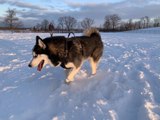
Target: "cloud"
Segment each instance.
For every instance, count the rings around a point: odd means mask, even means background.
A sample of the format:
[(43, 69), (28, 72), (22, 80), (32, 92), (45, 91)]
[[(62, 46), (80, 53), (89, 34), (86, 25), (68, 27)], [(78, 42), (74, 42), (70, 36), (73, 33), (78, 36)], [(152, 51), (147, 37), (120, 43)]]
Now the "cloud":
[(151, 17), (155, 17), (159, 15), (160, 7), (160, 1), (156, 0), (126, 0), (124, 1), (123, 1), (115, 3), (105, 3), (95, 4), (90, 3), (86, 4), (71, 2), (66, 2), (70, 7), (79, 9), (80, 10), (76, 13), (79, 15), (79, 14), (83, 16), (87, 15), (92, 16), (97, 19), (98, 19), (98, 17), (102, 18), (103, 16), (103, 19), (105, 15), (114, 14), (118, 14), (123, 18), (121, 19), (137, 18), (142, 17), (147, 15), (147, 16)]
[(160, 1), (158, 0), (125, 0), (120, 2), (110, 3), (104, 3), (106, 2), (100, 3), (84, 3), (69, 1), (71, 2), (66, 1), (61, 4), (57, 5), (54, 1), (49, 0), (50, 5), (49, 3), (47, 6), (40, 6), (34, 5), (30, 3), (26, 3), (18, 1), (10, 0), (1, 0), (0, 3), (3, 4), (9, 3), (10, 5), (13, 4), (24, 9), (25, 8), (31, 8), (28, 10), (20, 11), (18, 12), (21, 18), (25, 23), (26, 25), (28, 24), (33, 26), (37, 23), (39, 23), (44, 19), (53, 20), (56, 22), (59, 17), (64, 16), (72, 16), (79, 20), (80, 21), (86, 17), (89, 17), (95, 20), (95, 25), (100, 26), (98, 25), (103, 25), (105, 16), (108, 15), (113, 14), (117, 14), (123, 19), (131, 19), (129, 18), (135, 19), (140, 18), (144, 16), (155, 17), (159, 16), (160, 6)]
[(40, 14), (34, 13), (33, 12), (29, 15), (28, 13), (28, 17), (32, 15), (33, 16), (37, 17), (39, 20), (42, 19), (46, 18), (47, 19), (54, 19), (54, 20), (58, 19), (58, 17), (67, 15), (72, 16), (80, 20), (84, 19), (85, 17), (89, 17), (95, 20), (96, 25), (103, 25), (105, 16), (111, 14), (119, 14), (119, 16), (123, 19), (128, 19), (132, 18), (134, 19), (144, 17), (142, 16), (156, 17), (159, 15), (158, 11), (160, 11), (160, 5), (158, 4), (145, 4), (144, 2), (143, 6), (139, 6), (139, 4), (134, 4), (131, 2), (127, 2), (123, 1), (125, 2), (106, 4), (73, 4), (68, 6), (73, 9), (71, 10), (60, 12), (50, 11), (46, 11)]
[(48, 10), (46, 8), (42, 7), (40, 7), (36, 5), (26, 2), (24, 2), (16, 0), (0, 0), (0, 3), (3, 4), (8, 4), (12, 6), (23, 8), (35, 9), (40, 10)]

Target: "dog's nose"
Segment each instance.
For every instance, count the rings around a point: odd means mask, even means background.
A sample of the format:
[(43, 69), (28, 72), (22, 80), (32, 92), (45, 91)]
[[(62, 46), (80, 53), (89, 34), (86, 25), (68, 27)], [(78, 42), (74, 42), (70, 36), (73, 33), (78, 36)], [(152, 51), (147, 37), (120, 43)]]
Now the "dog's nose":
[(28, 67), (32, 67), (30, 63), (28, 66)]

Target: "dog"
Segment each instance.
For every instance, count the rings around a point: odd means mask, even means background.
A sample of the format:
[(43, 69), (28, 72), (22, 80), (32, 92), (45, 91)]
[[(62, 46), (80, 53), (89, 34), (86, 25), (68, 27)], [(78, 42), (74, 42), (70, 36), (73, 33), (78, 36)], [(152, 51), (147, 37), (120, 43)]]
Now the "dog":
[(96, 74), (97, 66), (103, 53), (103, 42), (102, 42), (100, 34), (98, 30), (94, 28), (89, 28), (91, 29), (87, 29), (84, 31), (82, 36), (76, 36), (68, 38), (67, 38), (63, 36), (53, 36), (43, 39), (38, 36), (36, 36), (36, 43), (34, 47), (33, 48), (32, 53), (33, 57), (31, 61), (28, 66), (30, 67), (34, 67), (38, 66), (37, 69), (37, 70), (41, 71), (42, 69), (46, 64), (50, 64), (52, 66), (60, 66), (64, 68), (65, 69), (69, 69), (69, 72), (65, 81), (67, 83), (69, 83), (73, 81), (74, 79), (74, 77), (80, 69), (84, 61), (85, 60), (89, 59), (92, 71), (92, 74)]

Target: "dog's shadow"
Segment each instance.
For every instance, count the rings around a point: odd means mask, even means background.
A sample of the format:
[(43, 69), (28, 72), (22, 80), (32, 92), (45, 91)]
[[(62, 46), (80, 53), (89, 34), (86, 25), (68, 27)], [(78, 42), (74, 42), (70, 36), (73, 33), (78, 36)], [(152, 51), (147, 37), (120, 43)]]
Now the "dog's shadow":
[[(64, 84), (68, 86), (69, 85), (65, 83), (65, 80), (70, 71), (69, 69), (66, 70), (60, 67), (54, 67), (47, 65), (47, 66), (43, 68), (41, 72), (38, 72), (35, 68), (33, 71), (33, 69), (29, 72), (33, 72), (31, 76), (29, 77), (29, 81), (33, 83), (32, 84), (38, 88), (36, 89), (51, 89), (49, 90), (54, 91), (59, 88), (63, 85), (64, 85)], [(76, 74), (75, 78), (75, 82), (85, 78), (91, 76), (91, 71), (90, 67), (89, 62), (84, 62), (84, 63), (80, 71)]]
[(47, 67), (43, 68), (41, 72), (39, 72), (35, 70), (34, 70), (33, 74), (29, 77), (30, 82), (34, 83), (34, 85), (35, 83), (37, 87), (38, 85), (40, 89), (40, 87), (43, 88), (47, 87), (47, 89), (50, 88), (51, 90), (52, 91), (53, 91), (60, 87), (62, 83), (63, 85), (66, 77), (66, 75), (64, 69), (63, 69), (59, 67), (54, 68), (56, 67), (45, 66)]

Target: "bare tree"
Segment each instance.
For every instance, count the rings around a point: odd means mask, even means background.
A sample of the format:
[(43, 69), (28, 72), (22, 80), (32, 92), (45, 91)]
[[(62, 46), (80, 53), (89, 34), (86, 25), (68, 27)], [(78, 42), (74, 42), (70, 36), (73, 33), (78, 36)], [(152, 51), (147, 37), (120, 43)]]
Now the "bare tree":
[(123, 22), (123, 20), (120, 24), (120, 29), (118, 30), (125, 31), (126, 31), (126, 22)]
[(64, 17), (59, 17), (58, 20), (58, 24), (57, 28), (62, 30), (62, 32), (63, 32), (65, 25), (64, 21)]
[(36, 31), (40, 31), (41, 29), (41, 24), (39, 23), (37, 23), (35, 27)]
[(132, 19), (129, 19), (128, 24), (129, 30), (132, 30), (134, 28), (134, 24)]
[(111, 28), (111, 24), (110, 15), (106, 15), (108, 16), (105, 16), (105, 20), (104, 25), (103, 25), (106, 30), (110, 30)]
[(85, 18), (85, 19), (81, 21), (81, 24), (82, 28), (86, 29), (91, 27), (94, 23), (94, 20), (90, 18)]
[(45, 31), (48, 31), (49, 21), (46, 19), (44, 19), (41, 23), (41, 29)]
[(144, 16), (146, 17), (142, 17), (141, 20), (141, 24), (142, 28), (148, 28), (149, 26), (149, 24), (150, 20), (148, 16)]
[(160, 17), (158, 17), (154, 19), (154, 27), (160, 27)]
[(125, 23), (125, 30), (130, 30), (134, 29), (135, 25), (136, 24), (134, 24), (132, 19), (129, 19), (128, 22)]
[(58, 21), (58, 25), (57, 28), (60, 28), (62, 31), (63, 32), (65, 28), (67, 31), (71, 31), (74, 27), (75, 29), (76, 23), (77, 25), (77, 21), (74, 17), (68, 16), (62, 16), (64, 17), (59, 17)]
[(23, 26), (23, 25), (22, 21), (17, 21), (14, 26), (16, 28), (22, 28)]
[(22, 22), (19, 21), (18, 17), (16, 17), (16, 10), (14, 9), (9, 9), (5, 12), (7, 13), (4, 19), (4, 23), (11, 29), (20, 27), (21, 25), (22, 27)]
[(50, 22), (48, 26), (48, 30), (51, 31), (55, 30), (54, 29), (54, 24)]
[(54, 23), (53, 21), (49, 23), (48, 27), (49, 33), (50, 31), (51, 36), (53, 36), (54, 28), (55, 30)]
[(67, 30), (67, 31), (71, 31), (76, 25), (77, 21), (74, 17), (69, 16), (65, 16), (64, 19), (64, 24)]
[(109, 29), (107, 30), (112, 30), (110, 29), (115, 30), (116, 27), (118, 27), (118, 25), (120, 22), (121, 18), (116, 14), (111, 14), (113, 15), (108, 15), (105, 17), (104, 28)]
[(114, 14), (110, 16), (111, 24), (113, 30), (115, 30), (115, 29), (119, 23), (121, 19), (117, 14)]
[(145, 18), (143, 16), (141, 19), (140, 17), (141, 24), (141, 28), (145, 28)]
[(135, 29), (141, 29), (142, 27), (141, 20), (137, 20), (139, 21), (135, 21)]
[(149, 27), (150, 19), (148, 16), (145, 16), (146, 24), (145, 26), (148, 28)]

